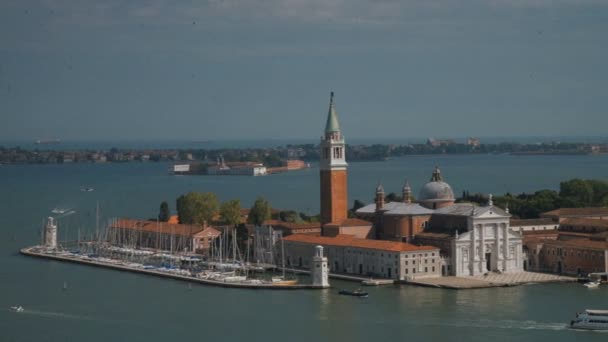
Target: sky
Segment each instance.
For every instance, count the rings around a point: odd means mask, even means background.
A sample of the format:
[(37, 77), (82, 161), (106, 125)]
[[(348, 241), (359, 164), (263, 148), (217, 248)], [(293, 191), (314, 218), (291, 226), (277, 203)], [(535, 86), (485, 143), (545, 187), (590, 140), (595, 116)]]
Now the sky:
[(320, 137), (324, 127), (330, 91), (334, 91), (340, 125), (346, 138), (387, 138), (493, 136), (608, 136), (608, 0), (410, 0), (207, 0), (177, 1), (2, 0), (0, 6), (0, 140), (24, 140), (58, 138), (64, 140), (162, 140), (307, 139)]

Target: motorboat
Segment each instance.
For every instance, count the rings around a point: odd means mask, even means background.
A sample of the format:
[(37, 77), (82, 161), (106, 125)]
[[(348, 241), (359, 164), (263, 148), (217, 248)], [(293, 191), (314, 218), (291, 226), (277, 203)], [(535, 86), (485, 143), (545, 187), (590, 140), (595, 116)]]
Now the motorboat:
[(368, 297), (368, 293), (359, 289), (355, 290), (349, 290), (343, 289), (339, 291), (340, 296), (341, 295), (347, 295), (357, 297), (366, 298)]
[(608, 330), (608, 310), (594, 310), (586, 309), (585, 311), (577, 314), (576, 319), (571, 321), (570, 326), (573, 329), (596, 330)]
[(598, 281), (592, 281), (582, 284), (588, 288), (598, 288), (600, 284), (600, 282)]
[(380, 285), (380, 282), (381, 281), (370, 278), (362, 281), (362, 284), (366, 286), (376, 286)]
[(25, 309), (21, 306), (11, 306), (11, 308), (10, 309), (15, 312), (23, 312), (24, 310)]
[(277, 277), (272, 277), (271, 280), (273, 285), (295, 285), (299, 282), (298, 281), (297, 279), (286, 279), (285, 277), (279, 276), (275, 276)]

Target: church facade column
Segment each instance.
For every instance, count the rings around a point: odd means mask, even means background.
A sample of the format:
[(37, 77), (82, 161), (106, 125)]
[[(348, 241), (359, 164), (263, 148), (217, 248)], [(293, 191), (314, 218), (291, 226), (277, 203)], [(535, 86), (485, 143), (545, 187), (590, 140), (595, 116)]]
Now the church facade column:
[(476, 246), (475, 242), (476, 238), (476, 228), (474, 224), (472, 226), (471, 232), (470, 230), (471, 239), (468, 264), (469, 272), (471, 276), (475, 275), (475, 271), (476, 261), (478, 257), (476, 251)]
[(486, 273), (486, 268), (485, 247), (485, 227), (484, 223), (479, 225), (480, 233), (479, 247), (480, 258), (479, 265), (479, 269), (481, 273)]
[[(503, 236), (503, 254), (504, 252), (503, 269), (505, 271), (509, 271), (508, 267), (508, 263), (510, 258), (509, 251), (509, 240), (508, 225), (504, 223), (502, 224)], [(513, 258), (517, 259), (517, 255), (514, 255)]]

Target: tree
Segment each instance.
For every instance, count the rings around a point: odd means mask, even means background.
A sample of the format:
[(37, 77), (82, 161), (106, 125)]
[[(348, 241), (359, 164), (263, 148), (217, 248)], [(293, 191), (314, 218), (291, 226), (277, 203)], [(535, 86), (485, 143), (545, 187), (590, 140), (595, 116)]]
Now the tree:
[(361, 208), (365, 206), (365, 205), (366, 204), (359, 200), (354, 200), (352, 211), (354, 212)]
[(262, 197), (258, 197), (254, 203), (249, 213), (248, 218), (248, 222), (255, 225), (259, 226), (265, 221), (271, 218), (271, 208), (269, 202)]
[(572, 179), (565, 182), (560, 182), (560, 192), (559, 194), (565, 204), (576, 207), (582, 207), (589, 206), (593, 205), (593, 200), (594, 196), (592, 187), (587, 181), (580, 179)]
[(168, 222), (170, 218), (170, 212), (168, 203), (165, 201), (163, 201), (160, 206), (159, 212), (158, 219), (160, 222)]
[(229, 225), (234, 226), (240, 223), (241, 215), (240, 211), (241, 207), (240, 200), (235, 199), (224, 202), (220, 207), (220, 214), (221, 220), (225, 223)]
[(401, 202), (402, 200), (402, 198), (394, 193), (395, 192), (392, 192), (385, 196), (386, 203), (387, 202)]
[(282, 211), (279, 213), (279, 217), (281, 221), (288, 222), (296, 223), (300, 221), (300, 218), (299, 213), (293, 210), (285, 210), (287, 211)]
[(211, 221), (218, 210), (218, 200), (215, 194), (211, 193), (205, 193), (191, 192), (187, 194), (179, 197), (176, 204), (178, 214), (179, 222), (185, 224), (203, 224)]

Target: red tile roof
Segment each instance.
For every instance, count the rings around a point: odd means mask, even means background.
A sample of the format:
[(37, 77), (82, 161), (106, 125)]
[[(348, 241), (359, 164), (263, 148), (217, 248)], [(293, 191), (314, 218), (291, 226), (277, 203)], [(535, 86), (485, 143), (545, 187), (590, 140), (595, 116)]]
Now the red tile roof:
[(306, 229), (312, 229), (316, 228), (320, 229), (321, 227), (320, 223), (297, 223), (287, 222), (276, 220), (268, 220), (263, 222), (264, 225), (270, 225), (272, 226), (284, 228), (289, 230)]
[(360, 239), (352, 235), (338, 235), (334, 237), (328, 237), (299, 234), (293, 234), (282, 239), (286, 241), (319, 245), (334, 246), (359, 248), (395, 252), (426, 251), (432, 251), (439, 250), (439, 248), (432, 246), (418, 246), (407, 243), (379, 240)]
[(216, 237), (222, 234), (221, 233), (219, 230), (218, 230), (211, 227), (208, 227), (203, 230), (193, 235), (199, 237), (209, 236)]
[(204, 226), (198, 225), (174, 224), (163, 222), (128, 219), (119, 219), (111, 224), (110, 228), (119, 229), (125, 229), (149, 232), (171, 234), (185, 236), (192, 236), (204, 230)]
[(608, 228), (608, 220), (593, 219), (585, 218), (570, 218), (563, 220), (561, 223), (562, 226), (582, 226), (587, 227), (604, 228)]
[(368, 226), (372, 225), (372, 222), (356, 218), (347, 218), (340, 223), (340, 226), (344, 227), (355, 226)]
[(608, 207), (586, 207), (584, 208), (561, 208), (541, 214), (543, 216), (557, 216), (561, 217), (576, 216), (608, 216)]
[(585, 239), (575, 239), (571, 240), (547, 240), (545, 243), (548, 245), (559, 247), (587, 248), (592, 249), (600, 250), (604, 250), (608, 249), (608, 242), (604, 241), (597, 241)]
[(516, 226), (516, 227), (521, 226), (534, 226), (553, 225), (557, 225), (557, 223), (550, 218), (541, 218), (539, 219), (511, 219), (510, 221), (510, 225), (511, 227)]

